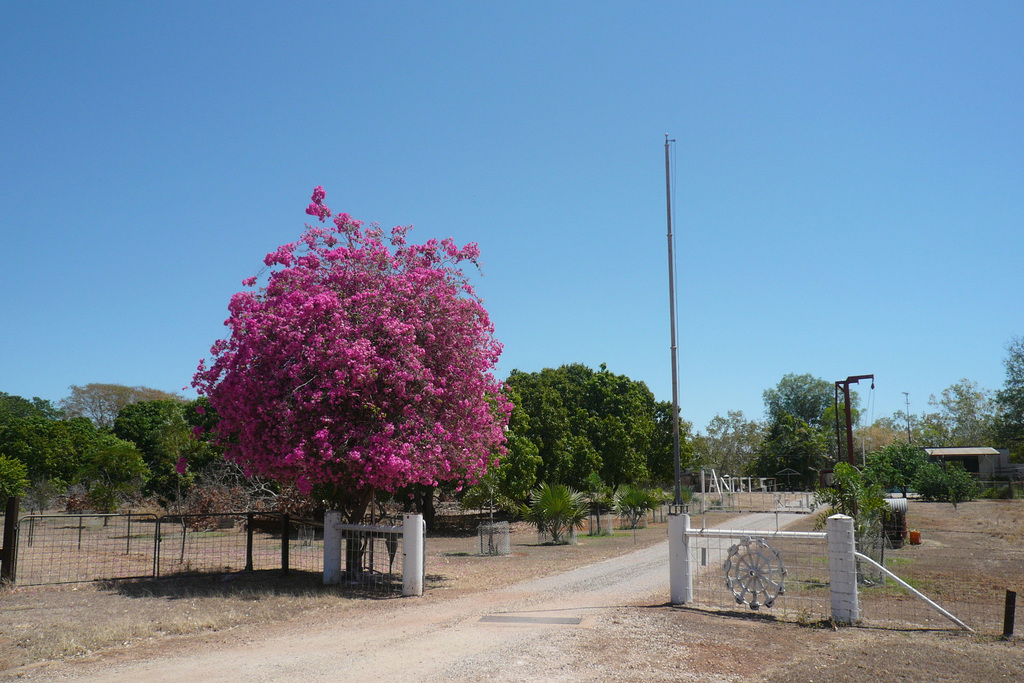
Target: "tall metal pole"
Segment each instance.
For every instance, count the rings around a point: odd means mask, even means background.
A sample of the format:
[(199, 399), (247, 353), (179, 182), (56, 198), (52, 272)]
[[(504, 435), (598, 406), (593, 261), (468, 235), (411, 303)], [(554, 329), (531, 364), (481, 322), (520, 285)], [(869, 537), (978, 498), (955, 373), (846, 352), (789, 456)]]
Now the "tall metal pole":
[(908, 444), (912, 443), (911, 442), (911, 435), (910, 416), (909, 409), (910, 405), (909, 398), (909, 392), (901, 392), (905, 395), (906, 403), (906, 414), (907, 430)]
[(669, 146), (670, 141), (666, 133), (665, 138), (665, 164), (666, 186), (668, 259), (671, 351), (672, 395), (673, 425), (673, 449), (675, 476), (674, 493), (674, 506), (682, 506), (681, 487), (681, 475), (679, 429), (678, 382), (678, 368), (675, 312), (676, 314), (674, 283), (674, 264), (670, 175)]

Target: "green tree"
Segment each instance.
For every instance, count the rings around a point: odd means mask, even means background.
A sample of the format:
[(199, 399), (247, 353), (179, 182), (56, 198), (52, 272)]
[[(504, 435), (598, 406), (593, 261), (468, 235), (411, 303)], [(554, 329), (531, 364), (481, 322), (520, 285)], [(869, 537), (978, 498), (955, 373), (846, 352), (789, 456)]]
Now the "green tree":
[(751, 465), (751, 475), (762, 477), (775, 477), (785, 470), (797, 471), (798, 484), (805, 489), (813, 488), (818, 478), (818, 474), (827, 464), (825, 440), (820, 432), (811, 427), (804, 421), (788, 413), (781, 413), (771, 426), (768, 434), (759, 447), (757, 456)]
[(710, 420), (703, 433), (696, 436), (693, 441), (694, 458), (698, 466), (712, 468), (721, 474), (737, 475), (748, 471), (758, 452), (759, 447), (764, 437), (764, 426), (759, 422), (746, 419), (742, 411), (728, 411), (727, 416), (717, 415)]
[(827, 422), (830, 408), (834, 408), (835, 398), (835, 389), (834, 384), (807, 374), (798, 375), (791, 373), (784, 376), (775, 388), (767, 390), (762, 394), (769, 423), (777, 422), (783, 415), (788, 414), (805, 423), (814, 429), (835, 428)]
[(906, 443), (897, 441), (892, 443), (884, 448), (874, 452), (868, 456), (865, 474), (868, 479), (878, 484), (885, 489), (899, 489), (905, 498), (920, 467), (928, 461), (922, 449)]
[(529, 430), (529, 416), (520, 405), (521, 399), (517, 391), (510, 387), (505, 387), (506, 396), (513, 405), (506, 432), (506, 452), (499, 457), (497, 466), (491, 466), (480, 482), (467, 488), (462, 498), (463, 505), (468, 508), (481, 508), (491, 504), (508, 512), (516, 512), (529, 498), (530, 493), (536, 485), (538, 473), (543, 464), (536, 445), (526, 436)]
[(144, 462), (141, 454), (133, 444), (109, 434), (99, 433), (84, 460), (83, 466), (78, 475), (78, 482), (85, 485), (90, 506), (98, 512), (107, 513), (116, 512), (120, 503), (140, 491), (149, 475), (149, 471)]
[(947, 463), (943, 465), (938, 463), (926, 463), (919, 468), (914, 480), (914, 488), (925, 501), (940, 501), (951, 502), (955, 507), (961, 502), (973, 499), (977, 496), (977, 486), (974, 478), (957, 463)]
[(998, 411), (994, 424), (994, 435), (998, 446), (1010, 449), (1014, 460), (1018, 462), (1024, 461), (1024, 337), (1013, 337), (1007, 347), (1007, 356), (1004, 360), (1006, 375), (1003, 388), (996, 393), (995, 400)]
[(87, 417), (99, 428), (112, 428), (115, 419), (123, 408), (129, 405), (144, 401), (167, 400), (182, 401), (181, 397), (175, 394), (143, 386), (130, 387), (118, 384), (103, 384), (94, 383), (83, 386), (74, 385), (70, 387), (71, 394), (60, 402), (61, 407), (67, 417)]
[(49, 420), (57, 420), (62, 416), (61, 411), (54, 407), (50, 401), (35, 397), (30, 400), (22, 397), (0, 392), (0, 426), (6, 425), (14, 419), (25, 418), (39, 418)]
[[(647, 461), (647, 468), (651, 481), (667, 488), (674, 487), (675, 473), (674, 442), (672, 406), (671, 401), (658, 401), (655, 407), (655, 426)], [(694, 465), (694, 447), (696, 437), (692, 436), (693, 424), (681, 418), (679, 422), (680, 470), (686, 470)]]
[(28, 473), (27, 467), (20, 460), (0, 455), (0, 506), (5, 505), (8, 498), (22, 496), (29, 486)]
[(932, 395), (929, 399), (929, 404), (935, 411), (921, 416), (921, 439), (924, 444), (936, 447), (966, 447), (986, 445), (992, 439), (995, 420), (995, 402), (990, 391), (980, 387), (976, 382), (964, 378), (942, 391), (940, 397)]
[(96, 436), (96, 429), (90, 421), (84, 418), (77, 418), (69, 420), (51, 420), (38, 417), (14, 418), (0, 429), (0, 455), (18, 459), (27, 466), (29, 480), (33, 482), (52, 481), (57, 490), (62, 491), (75, 480), (84, 463), (84, 459)]
[(602, 365), (598, 373), (579, 363), (534, 373), (512, 372), (506, 383), (520, 395), (520, 404), (530, 420), (524, 435), (533, 442), (543, 463), (538, 472), (538, 482), (561, 483), (579, 489), (584, 487), (587, 476), (595, 470), (612, 488), (650, 477), (648, 465), (657, 432), (656, 417), (656, 401), (645, 384), (610, 372)]
[(876, 535), (880, 530), (883, 517), (888, 509), (881, 486), (868, 480), (854, 467), (844, 462), (838, 462), (834, 468), (832, 485), (817, 488), (815, 495), (817, 504), (827, 508), (818, 514), (815, 523), (816, 528), (824, 528), (827, 518), (836, 514), (843, 514), (854, 518), (857, 537)]
[[(113, 434), (120, 439), (133, 443), (138, 449), (149, 472), (145, 491), (158, 496), (166, 501), (176, 500), (193, 485), (196, 474), (211, 462), (222, 457), (219, 450), (207, 441), (193, 436), (192, 428), (198, 423), (215, 422), (215, 416), (211, 416), (204, 399), (187, 403), (172, 398), (128, 404), (120, 410), (113, 422)], [(178, 464), (183, 458), (188, 461), (188, 471), (183, 475), (178, 472)]]

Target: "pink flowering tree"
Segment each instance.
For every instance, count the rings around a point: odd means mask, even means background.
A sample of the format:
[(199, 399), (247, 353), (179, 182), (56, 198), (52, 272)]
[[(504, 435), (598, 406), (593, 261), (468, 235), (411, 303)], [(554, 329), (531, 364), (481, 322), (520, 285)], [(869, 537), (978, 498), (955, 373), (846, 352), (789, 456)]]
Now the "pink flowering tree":
[(485, 309), (459, 264), (476, 261), (480, 252), (474, 242), (460, 248), (450, 239), (417, 245), (406, 243), (407, 227), (395, 227), (387, 238), (377, 225), (367, 226), (344, 213), (334, 215), (324, 203), (325, 191), (317, 186), (306, 212), (319, 220), (297, 242), (279, 247), (264, 259), (270, 275), (262, 288), (254, 276), (242, 282), (249, 289), (234, 295), (229, 305), (228, 338), (217, 341), (193, 377), (193, 387), (208, 398), (219, 419), (214, 438), (224, 447), (227, 458), (241, 464), (246, 471), (296, 485), (301, 492), (314, 495), (351, 519), (361, 517), (375, 490), (391, 491), (414, 484), (452, 483), (457, 487), (474, 483), (503, 450), (504, 433), (511, 407), (492, 371), (501, 351)]

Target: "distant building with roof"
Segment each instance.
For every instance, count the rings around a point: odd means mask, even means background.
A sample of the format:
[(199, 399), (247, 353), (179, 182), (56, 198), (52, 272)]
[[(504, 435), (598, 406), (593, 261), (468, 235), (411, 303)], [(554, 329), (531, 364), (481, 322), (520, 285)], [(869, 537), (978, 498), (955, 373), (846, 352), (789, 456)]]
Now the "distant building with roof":
[(1009, 449), (999, 449), (988, 447), (957, 447), (955, 448), (924, 448), (931, 462), (951, 462), (960, 463), (966, 471), (976, 475), (981, 479), (989, 479), (999, 477), (1016, 476), (1024, 474), (1024, 466), (1009, 463)]

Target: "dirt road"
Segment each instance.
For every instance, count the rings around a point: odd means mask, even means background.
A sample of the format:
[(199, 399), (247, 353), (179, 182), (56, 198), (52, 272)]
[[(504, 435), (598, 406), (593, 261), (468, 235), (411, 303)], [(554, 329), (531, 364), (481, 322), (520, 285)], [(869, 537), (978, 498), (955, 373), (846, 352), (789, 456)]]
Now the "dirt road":
[[(206, 649), (195, 648), (138, 661), (110, 662), (103, 659), (66, 668), (61, 681), (325, 681), (383, 679), (428, 681), (435, 680), (552, 680), (585, 678), (577, 663), (559, 672), (559, 661), (566, 658), (548, 647), (555, 642), (576, 642), (585, 650), (592, 631), (616, 620), (616, 611), (627, 606), (665, 605), (668, 598), (667, 541), (650, 548), (554, 576), (450, 600), (434, 600), (428, 597), (371, 603), (363, 609), (347, 611), (333, 622), (294, 624), (264, 632), (254, 629)], [(732, 528), (774, 528), (775, 515), (751, 515), (731, 521)], [(602, 653), (598, 650), (591, 655), (599, 669)]]

